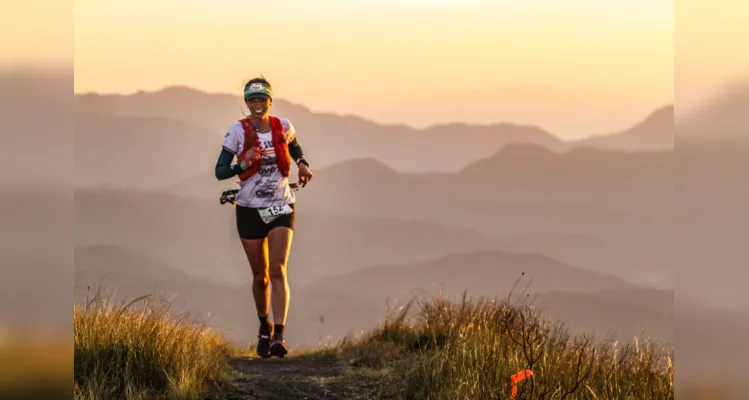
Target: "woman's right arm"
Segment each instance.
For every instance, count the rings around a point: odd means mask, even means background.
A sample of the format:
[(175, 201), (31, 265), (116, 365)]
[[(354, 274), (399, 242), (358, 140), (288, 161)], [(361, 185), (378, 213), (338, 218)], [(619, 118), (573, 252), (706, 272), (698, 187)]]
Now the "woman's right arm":
[(218, 180), (225, 180), (230, 178), (243, 172), (240, 162), (231, 166), (231, 163), (234, 158), (234, 154), (224, 148), (221, 152), (218, 159), (215, 169), (215, 175)]

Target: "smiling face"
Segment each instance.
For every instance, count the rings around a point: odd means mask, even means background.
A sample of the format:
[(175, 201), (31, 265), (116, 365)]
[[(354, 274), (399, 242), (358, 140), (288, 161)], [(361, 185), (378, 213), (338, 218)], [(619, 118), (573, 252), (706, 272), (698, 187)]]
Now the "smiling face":
[(253, 118), (264, 119), (267, 117), (272, 100), (272, 89), (269, 83), (263, 79), (256, 78), (245, 84), (244, 93), (245, 102)]
[(252, 116), (260, 119), (264, 119), (268, 114), (271, 103), (271, 101), (268, 97), (260, 96), (252, 96), (245, 101), (249, 109)]

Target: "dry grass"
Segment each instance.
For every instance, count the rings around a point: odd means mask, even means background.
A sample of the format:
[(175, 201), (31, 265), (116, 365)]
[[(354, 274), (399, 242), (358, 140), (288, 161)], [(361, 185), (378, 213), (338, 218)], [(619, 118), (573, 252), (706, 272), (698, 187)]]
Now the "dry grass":
[[(603, 341), (597, 344), (589, 337), (570, 337), (563, 325), (543, 319), (535, 309), (527, 305), (511, 306), (504, 302), (463, 299), (460, 304), (452, 304), (439, 297), (423, 301), (416, 299), (401, 311), (395, 318), (359, 340), (342, 343), (341, 353), (355, 364), (390, 370), (387, 386), (392, 389), (387, 397), (414, 399), (508, 399), (511, 391), (510, 376), (524, 369), (532, 369), (534, 376), (518, 384), (517, 399), (674, 399), (672, 354), (667, 347), (635, 340), (625, 345)], [(419, 307), (415, 316), (407, 318), (408, 311), (416, 303)]]
[(74, 378), (76, 399), (143, 399), (150, 398), (187, 399), (198, 399), (211, 390), (219, 388), (231, 379), (228, 361), (231, 351), (222, 336), (184, 317), (176, 318), (170, 314), (168, 304), (148, 303), (146, 297), (137, 299), (128, 304), (110, 302), (98, 296), (84, 305), (74, 307)]
[[(346, 339), (336, 346), (316, 349), (277, 363), (259, 363), (249, 357), (238, 361), (248, 374), (241, 383), (230, 388), (241, 395), (271, 390), (286, 391), (285, 398), (304, 398), (300, 394), (324, 391), (329, 398), (426, 399), (509, 399), (511, 390), (510, 376), (524, 369), (533, 370), (533, 377), (519, 383), (517, 399), (650, 399), (674, 399), (673, 352), (667, 347), (636, 339), (626, 344), (570, 336), (562, 324), (545, 319), (532, 307), (526, 304), (512, 305), (507, 302), (467, 299), (452, 304), (443, 298), (415, 299), (379, 328), (356, 340)], [(143, 399), (147, 398), (192, 399), (204, 398), (208, 393), (220, 395), (232, 378), (230, 358), (252, 352), (251, 348), (232, 349), (221, 336), (196, 323), (171, 316), (167, 307), (144, 303), (142, 307), (135, 306), (144, 299), (128, 304), (111, 304), (98, 298), (75, 310), (75, 398), (80, 399)], [(282, 370), (283, 385), (265, 385), (275, 370)]]

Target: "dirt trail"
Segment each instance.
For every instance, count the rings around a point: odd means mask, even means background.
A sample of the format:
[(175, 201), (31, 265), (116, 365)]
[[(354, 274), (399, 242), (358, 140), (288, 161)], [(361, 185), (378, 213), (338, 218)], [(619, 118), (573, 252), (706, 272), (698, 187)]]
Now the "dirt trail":
[(267, 359), (240, 357), (232, 359), (231, 364), (238, 376), (234, 383), (235, 388), (226, 398), (232, 400), (244, 399), (283, 400), (322, 399), (380, 399), (379, 391), (383, 382), (373, 373), (350, 368), (346, 363), (332, 354), (306, 354), (278, 359)]

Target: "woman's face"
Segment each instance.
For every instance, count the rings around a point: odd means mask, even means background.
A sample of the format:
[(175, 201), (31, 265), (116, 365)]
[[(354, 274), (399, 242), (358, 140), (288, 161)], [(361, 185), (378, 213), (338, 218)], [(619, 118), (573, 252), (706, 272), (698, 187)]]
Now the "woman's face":
[(270, 106), (271, 102), (269, 98), (255, 97), (247, 99), (246, 103), (252, 115), (261, 118), (265, 117), (268, 113)]

